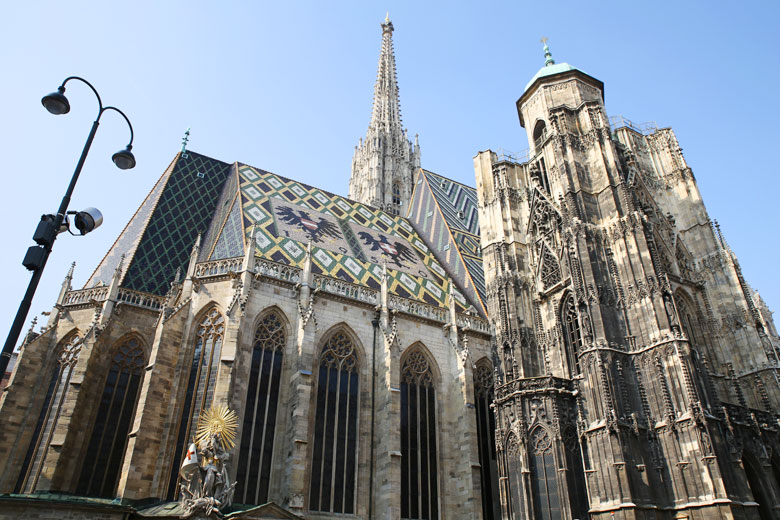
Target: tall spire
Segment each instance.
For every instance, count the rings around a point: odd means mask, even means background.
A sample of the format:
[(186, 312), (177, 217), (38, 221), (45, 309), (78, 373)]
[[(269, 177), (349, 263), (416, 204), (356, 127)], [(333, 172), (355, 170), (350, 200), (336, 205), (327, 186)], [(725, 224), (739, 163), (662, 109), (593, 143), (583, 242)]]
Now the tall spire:
[(372, 115), (366, 136), (356, 148), (353, 158), (349, 192), (350, 198), (368, 205), (383, 209), (393, 214), (405, 214), (411, 197), (414, 172), (420, 167), (420, 153), (418, 144), (408, 139), (406, 130), (402, 126), (394, 50), (392, 37), (394, 28), (388, 14), (382, 24), (382, 42), (374, 91)]
[(370, 126), (390, 131), (394, 129), (401, 129), (400, 102), (399, 98), (396, 71), (396, 67), (392, 36), (394, 28), (388, 14), (381, 25), (382, 29), (382, 42), (374, 91), (373, 108)]

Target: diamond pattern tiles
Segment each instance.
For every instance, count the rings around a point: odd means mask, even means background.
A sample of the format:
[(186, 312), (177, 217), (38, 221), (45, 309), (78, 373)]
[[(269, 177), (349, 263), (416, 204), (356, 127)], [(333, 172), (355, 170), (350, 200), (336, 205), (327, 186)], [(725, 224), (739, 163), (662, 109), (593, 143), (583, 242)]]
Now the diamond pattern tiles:
[(205, 232), (214, 213), (219, 196), (230, 170), (229, 164), (188, 151), (188, 157), (179, 159), (165, 186), (158, 203), (145, 229), (123, 280), (123, 286), (132, 289), (161, 295), (166, 293), (177, 269), (186, 269), (190, 251), (199, 232)]
[[(308, 241), (312, 241), (312, 271), (350, 282), (379, 289), (382, 271), (380, 262), (388, 264), (389, 293), (443, 307), (447, 305), (449, 287), (446, 272), (406, 219), (391, 216), (384, 212), (247, 165), (239, 165), (239, 178), (245, 228), (248, 233), (254, 223), (259, 225), (255, 242), (256, 254), (277, 262), (302, 266)], [(469, 304), (456, 288), (454, 292), (460, 311)]]
[[(484, 315), (483, 295), (484, 279), (482, 271), (480, 241), (478, 236), (460, 228), (450, 227), (450, 221), (445, 217), (448, 210), (454, 218), (458, 218), (457, 213), (453, 213), (453, 205), (446, 200), (440, 203), (439, 199), (445, 196), (446, 192), (434, 191), (424, 170), (419, 170), (408, 216), (410, 222), (434, 253), (458, 286), (478, 311)], [(454, 187), (468, 188), (435, 175), (437, 182), (448, 182), (447, 186)], [(471, 201), (471, 197), (461, 194), (459, 200)], [(455, 193), (451, 188), (450, 193)]]
[[(234, 163), (229, 174), (216, 205), (217, 206), (207, 232), (202, 236), (201, 246), (198, 261), (200, 262), (209, 260), (214, 250), (216, 244), (226, 224), (227, 219), (234, 206), (234, 201), (237, 195), (238, 177), (238, 172), (237, 163)], [(243, 255), (243, 250), (239, 255)]]
[(210, 257), (210, 260), (215, 260), (243, 256), (244, 252), (244, 232), (242, 215), (241, 200), (237, 195), (232, 202), (232, 208), (221, 232), (218, 240)]
[(152, 189), (101, 262), (95, 270), (85, 285), (85, 289), (100, 284), (108, 285), (123, 255), (125, 256), (124, 269), (126, 270), (128, 264), (134, 253), (148, 220), (157, 204), (161, 193), (166, 184), (171, 173), (174, 169), (176, 158), (174, 160)]
[(475, 188), (469, 187), (423, 169), (424, 175), (450, 228), (464, 231), (479, 237), (478, 206), (477, 194)]

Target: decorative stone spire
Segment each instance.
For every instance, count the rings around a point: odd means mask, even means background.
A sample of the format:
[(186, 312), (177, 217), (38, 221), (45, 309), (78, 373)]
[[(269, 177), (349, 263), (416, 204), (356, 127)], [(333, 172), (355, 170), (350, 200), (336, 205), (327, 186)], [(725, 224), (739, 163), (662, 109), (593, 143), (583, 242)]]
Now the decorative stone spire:
[(393, 214), (405, 214), (411, 195), (414, 173), (420, 166), (420, 155), (419, 144), (413, 142), (407, 138), (407, 133), (402, 124), (392, 36), (394, 28), (388, 16), (382, 24), (382, 43), (374, 92), (372, 115), (366, 137), (356, 148), (353, 159), (349, 193), (350, 198), (362, 203), (383, 209)]

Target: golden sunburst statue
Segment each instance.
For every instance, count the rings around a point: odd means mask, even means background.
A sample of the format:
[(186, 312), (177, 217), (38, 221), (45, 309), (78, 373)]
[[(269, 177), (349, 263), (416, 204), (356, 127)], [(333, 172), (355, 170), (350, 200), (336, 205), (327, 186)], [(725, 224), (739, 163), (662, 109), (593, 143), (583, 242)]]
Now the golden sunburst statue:
[(200, 445), (202, 441), (207, 441), (213, 434), (219, 434), (222, 447), (226, 452), (234, 447), (238, 421), (237, 414), (225, 405), (217, 405), (203, 411), (199, 419), (196, 434), (196, 444)]

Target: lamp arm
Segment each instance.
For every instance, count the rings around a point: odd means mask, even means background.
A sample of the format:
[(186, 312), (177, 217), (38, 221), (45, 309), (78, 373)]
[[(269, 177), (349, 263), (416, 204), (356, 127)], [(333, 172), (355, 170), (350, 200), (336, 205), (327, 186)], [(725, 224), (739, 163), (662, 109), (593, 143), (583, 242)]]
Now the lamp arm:
[(97, 119), (99, 119), (101, 114), (104, 110), (103, 106), (102, 101), (99, 94), (93, 85), (86, 80), (80, 77), (76, 76), (71, 76), (62, 81), (61, 88), (65, 89), (64, 88), (66, 83), (71, 80), (77, 80), (82, 82), (86, 84), (93, 92), (96, 96), (99, 104), (99, 111)]
[(124, 118), (128, 125), (130, 130), (130, 141), (128, 147), (132, 148), (133, 138), (134, 140), (134, 134), (132, 125), (128, 117), (119, 109), (113, 106), (107, 106), (109, 107), (101, 108), (101, 112), (112, 110), (120, 114)]

